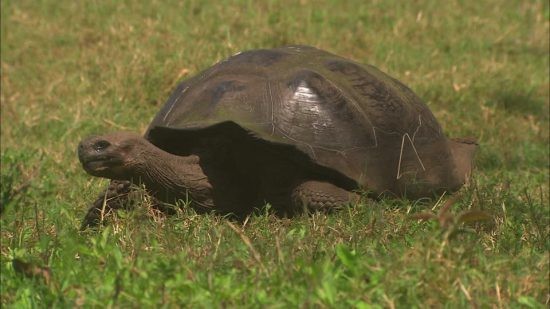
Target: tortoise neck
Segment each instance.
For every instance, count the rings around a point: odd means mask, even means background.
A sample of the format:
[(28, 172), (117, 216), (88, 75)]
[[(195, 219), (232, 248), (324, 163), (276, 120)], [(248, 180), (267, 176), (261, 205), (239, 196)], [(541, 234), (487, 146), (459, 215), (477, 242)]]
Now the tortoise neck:
[(208, 205), (211, 204), (211, 192), (212, 188), (207, 177), (199, 164), (199, 157), (195, 155), (187, 156), (177, 156), (164, 151), (152, 145), (141, 154), (144, 159), (144, 164), (137, 174), (138, 178), (153, 195), (160, 200), (171, 203), (180, 199), (184, 200), (191, 199), (196, 203)]

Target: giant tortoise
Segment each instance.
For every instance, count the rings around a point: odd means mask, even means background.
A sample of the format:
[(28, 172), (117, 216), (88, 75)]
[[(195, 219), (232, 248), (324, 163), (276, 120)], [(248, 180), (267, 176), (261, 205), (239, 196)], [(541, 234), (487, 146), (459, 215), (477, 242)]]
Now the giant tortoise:
[(416, 199), (459, 189), (471, 173), (473, 156), (477, 145), (474, 139), (448, 139), (428, 107), (405, 85), (370, 65), (363, 65), (316, 48), (305, 46), (288, 46), (283, 48), (252, 50), (237, 54), (180, 83), (150, 125), (144, 136), (124, 131), (85, 139), (78, 146), (79, 159), (88, 174), (113, 180), (105, 195), (107, 203), (103, 203), (103, 195), (90, 210), (84, 222), (84, 226), (96, 224), (100, 208), (117, 208), (128, 191), (130, 183), (143, 185), (157, 201), (174, 204), (178, 200), (188, 200), (195, 210), (242, 216), (268, 203), (277, 215), (288, 216), (307, 210), (331, 210), (358, 200), (360, 192), (368, 192), (372, 197), (391, 196)]

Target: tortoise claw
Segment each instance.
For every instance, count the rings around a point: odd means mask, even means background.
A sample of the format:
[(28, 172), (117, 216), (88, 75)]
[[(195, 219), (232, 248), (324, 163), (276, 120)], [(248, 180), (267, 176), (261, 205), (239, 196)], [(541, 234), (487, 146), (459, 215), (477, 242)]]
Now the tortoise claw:
[(82, 222), (80, 229), (82, 231), (91, 228), (96, 228), (101, 224), (105, 215), (112, 210), (123, 208), (127, 204), (128, 198), (128, 194), (131, 190), (130, 187), (131, 183), (127, 181), (112, 180), (106, 190), (101, 193), (89, 209)]

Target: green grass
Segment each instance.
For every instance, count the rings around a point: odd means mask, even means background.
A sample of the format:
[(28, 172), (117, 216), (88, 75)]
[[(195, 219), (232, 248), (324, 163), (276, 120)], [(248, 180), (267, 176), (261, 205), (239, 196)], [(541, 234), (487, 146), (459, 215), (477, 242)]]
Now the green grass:
[[(140, 7), (129, 1), (44, 1), (1, 1), (1, 225), (0, 286), (2, 307), (141, 307), (355, 307), (415, 307), (546, 308), (549, 302), (549, 50), (549, 10), (547, 1), (331, 1), (145, 1)], [(85, 175), (74, 153), (78, 141), (90, 134), (126, 129), (142, 132), (177, 82), (240, 50), (280, 46), (287, 44), (308, 44), (378, 67), (408, 85), (429, 105), (449, 136), (478, 136), (481, 147), (476, 159), (477, 169), (472, 184), (462, 190), (450, 212), (454, 214), (478, 208), (491, 214), (492, 220), (467, 224), (451, 220), (414, 221), (414, 214), (441, 209), (448, 198), (437, 201), (399, 201), (365, 202), (333, 215), (318, 214), (283, 221), (266, 213), (253, 216), (245, 225), (233, 229), (230, 222), (218, 216), (198, 216), (186, 208), (173, 218), (154, 215), (145, 206), (132, 213), (121, 213), (99, 232), (77, 232), (85, 210), (107, 182)], [(29, 262), (26, 273), (39, 273), (33, 278), (25, 277), (12, 262), (14, 258)]]

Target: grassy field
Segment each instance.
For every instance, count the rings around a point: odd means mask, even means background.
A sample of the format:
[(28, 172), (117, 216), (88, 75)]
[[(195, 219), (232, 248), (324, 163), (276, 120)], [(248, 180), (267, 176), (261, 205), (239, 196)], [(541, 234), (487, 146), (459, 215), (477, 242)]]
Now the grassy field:
[[(410, 308), (414, 307), (547, 308), (549, 301), (549, 17), (548, 1), (436, 1), (213, 1), (145, 1), (140, 7), (129, 1), (5, 1), (1, 2), (1, 225), (0, 286), (2, 307), (263, 307)], [(367, 201), (338, 213), (279, 219), (267, 213), (253, 215), (244, 226), (213, 215), (197, 215), (186, 208), (172, 218), (152, 214), (143, 196), (143, 207), (132, 213), (119, 213), (100, 231), (79, 232), (78, 228), (88, 206), (107, 182), (84, 174), (74, 151), (79, 140), (91, 134), (126, 129), (142, 132), (177, 82), (240, 50), (280, 46), (287, 44), (309, 44), (379, 68), (407, 84), (429, 105), (449, 136), (477, 136), (480, 143), (474, 180), (453, 201), (446, 196), (434, 201)], [(470, 222), (460, 213), (483, 209), (492, 219), (482, 222)], [(438, 220), (419, 221), (414, 218), (425, 211), (440, 215)]]

